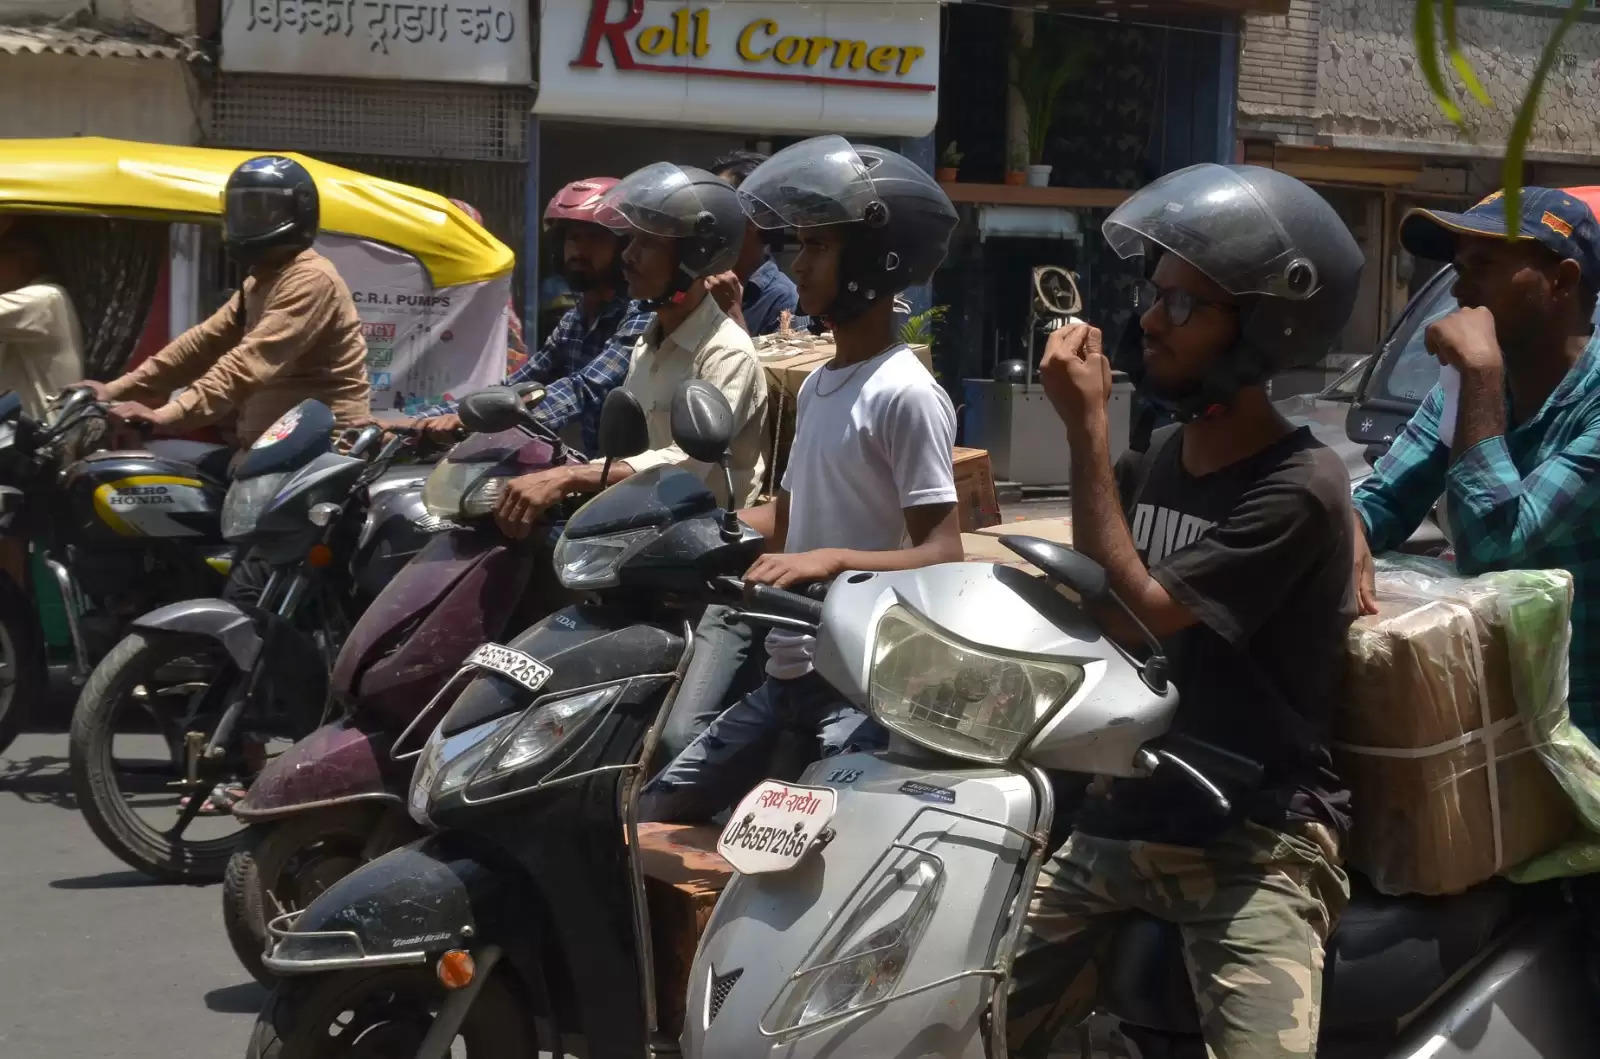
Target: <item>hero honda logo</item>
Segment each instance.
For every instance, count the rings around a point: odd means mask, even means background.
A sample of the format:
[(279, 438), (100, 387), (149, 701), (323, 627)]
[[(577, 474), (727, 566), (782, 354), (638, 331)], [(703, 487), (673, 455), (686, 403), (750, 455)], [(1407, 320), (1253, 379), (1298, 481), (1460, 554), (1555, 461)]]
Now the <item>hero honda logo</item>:
[(167, 485), (152, 485), (150, 486), (125, 486), (112, 490), (107, 497), (107, 504), (112, 507), (122, 507), (156, 505), (175, 505), (176, 501)]
[[(590, 0), (590, 12), (579, 54), (570, 64), (574, 68), (602, 69), (600, 45), (607, 44), (616, 70), (934, 93), (936, 84), (902, 80), (927, 53), (926, 48), (827, 36), (788, 34), (776, 18), (760, 17), (745, 22), (732, 42), (743, 68), (731, 68), (681, 60), (704, 60), (711, 51), (712, 9), (705, 7), (695, 9), (687, 4), (673, 12), (670, 24), (641, 27), (647, 0), (628, 0), (627, 11), (618, 21), (607, 20), (612, 0)], [(638, 55), (680, 59), (678, 64), (641, 61)], [(870, 72), (899, 79), (850, 75), (855, 71)]]

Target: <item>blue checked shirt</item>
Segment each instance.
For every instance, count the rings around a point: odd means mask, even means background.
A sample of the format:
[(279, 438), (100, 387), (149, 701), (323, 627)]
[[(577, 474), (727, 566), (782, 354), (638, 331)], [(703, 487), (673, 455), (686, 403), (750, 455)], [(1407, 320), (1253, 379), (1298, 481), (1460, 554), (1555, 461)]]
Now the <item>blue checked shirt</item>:
[(1393, 446), (1353, 496), (1374, 553), (1399, 547), (1419, 525), (1439, 495), (1444, 493), (1458, 569), (1467, 576), (1501, 569), (1567, 569), (1574, 577), (1569, 702), (1573, 721), (1592, 738), (1600, 737), (1600, 510), (1600, 334), (1596, 332), (1576, 364), (1536, 414), (1504, 435), (1483, 441), (1450, 464), (1450, 447), (1438, 435), (1444, 398), (1436, 385)]
[[(579, 419), (585, 452), (598, 452), (598, 430), (600, 411), (607, 394), (626, 379), (634, 346), (654, 321), (655, 314), (622, 297), (605, 304), (592, 322), (585, 322), (579, 305), (564, 314), (541, 348), (504, 381), (508, 386), (531, 382), (545, 384), (545, 397), (534, 409), (535, 416), (547, 427), (558, 432), (570, 421)], [(454, 403), (443, 403), (420, 412), (420, 418), (454, 413)]]

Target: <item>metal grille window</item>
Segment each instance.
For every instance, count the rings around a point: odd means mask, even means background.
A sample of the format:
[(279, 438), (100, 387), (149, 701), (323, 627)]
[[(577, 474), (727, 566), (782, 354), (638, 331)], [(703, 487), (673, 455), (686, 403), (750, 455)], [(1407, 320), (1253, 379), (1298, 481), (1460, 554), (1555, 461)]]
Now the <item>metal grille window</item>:
[(342, 79), (294, 78), (279, 76), (223, 73), (217, 76), (208, 127), (208, 142), (214, 146), (291, 149), (317, 154), (335, 152), (416, 158), (522, 162), (529, 156), (525, 130), (533, 93), (525, 87)]

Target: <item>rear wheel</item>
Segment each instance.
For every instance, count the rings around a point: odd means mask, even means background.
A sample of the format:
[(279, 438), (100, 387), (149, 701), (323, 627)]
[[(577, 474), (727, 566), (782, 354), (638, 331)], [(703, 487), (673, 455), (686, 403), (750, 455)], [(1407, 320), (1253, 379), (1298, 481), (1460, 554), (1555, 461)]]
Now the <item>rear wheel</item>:
[[(278, 985), (259, 1015), (245, 1059), (413, 1059), (447, 995), (430, 969), (419, 967), (376, 971), (353, 971), (285, 980)], [(534, 1059), (539, 1053), (535, 1023), (522, 1013), (504, 976), (495, 974), (485, 984), (470, 1008), (449, 1053), (453, 1059)]]
[(9, 576), (0, 576), (0, 752), (4, 751), (20, 732), (29, 710), (38, 708), (47, 692), (47, 674), (39, 625), (34, 604)]
[(260, 767), (266, 743), (255, 742), (257, 760), (248, 760), (241, 737), (250, 722), (242, 717), (220, 758), (197, 763), (198, 782), (188, 782), (190, 743), (208, 741), (230, 700), (242, 692), (242, 675), (214, 640), (206, 637), (130, 632), (95, 668), (73, 713), (68, 757), (78, 806), (92, 830), (107, 848), (135, 869), (163, 881), (199, 883), (220, 881), (243, 830), (226, 809), (223, 792), (244, 785)]
[(266, 925), (276, 916), (303, 909), (327, 887), (390, 847), (372, 848), (373, 836), (379, 821), (379, 811), (355, 805), (307, 812), (281, 821), (254, 825), (228, 861), (223, 887), (223, 920), (233, 951), (255, 979), (270, 988), (278, 979), (261, 963), (267, 938)]

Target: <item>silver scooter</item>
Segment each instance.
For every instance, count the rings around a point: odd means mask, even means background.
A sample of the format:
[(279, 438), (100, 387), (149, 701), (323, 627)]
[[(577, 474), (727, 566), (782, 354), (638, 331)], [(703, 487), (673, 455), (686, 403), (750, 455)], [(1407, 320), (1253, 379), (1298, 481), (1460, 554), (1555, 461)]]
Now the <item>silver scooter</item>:
[[(1057, 585), (1101, 605), (1120, 606), (1098, 565), (1072, 550), (1030, 538), (1006, 537), (1005, 544), (1046, 574), (1044, 581), (992, 564), (953, 564), (906, 572), (845, 575), (828, 592), (815, 659), (819, 673), (892, 732), (887, 752), (836, 757), (814, 764), (797, 784), (764, 781), (734, 809), (718, 848), (737, 870), (705, 928), (691, 975), (681, 1048), (692, 1059), (840, 1057), (1004, 1057), (1009, 970), (1028, 900), (1045, 854), (1054, 811), (1045, 768), (1123, 777), (1176, 769), (1226, 813), (1225, 787), (1249, 788), (1260, 768), (1223, 750), (1166, 733), (1178, 703), (1158, 650), (1142, 664), (1110, 642)], [(1583, 963), (1582, 932), (1559, 887), (1514, 887), (1496, 883), (1446, 898), (1385, 898), (1359, 886), (1328, 948), (1320, 1057), (1564, 1059), (1594, 1055), (1597, 1025)], [(1101, 1058), (1088, 1030), (1141, 1058), (1205, 1056), (1176, 928), (1135, 915), (1122, 928), (1103, 982), (1103, 1012), (1059, 1041), (1054, 1054)]]

